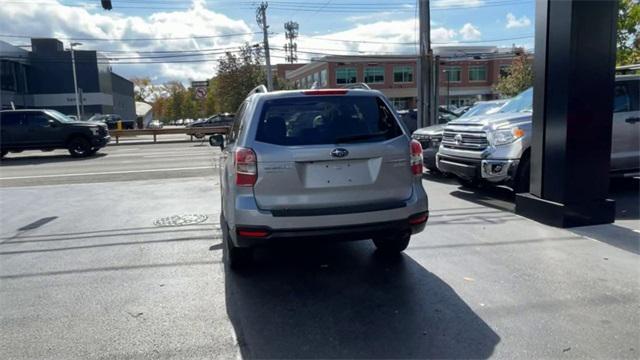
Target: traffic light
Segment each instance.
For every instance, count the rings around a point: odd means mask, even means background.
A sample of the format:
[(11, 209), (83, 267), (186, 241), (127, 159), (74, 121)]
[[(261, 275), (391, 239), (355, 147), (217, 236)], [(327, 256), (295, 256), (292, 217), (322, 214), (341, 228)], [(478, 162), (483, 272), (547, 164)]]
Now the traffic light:
[(107, 10), (111, 10), (112, 9), (112, 5), (111, 0), (101, 0), (102, 5), (103, 9)]

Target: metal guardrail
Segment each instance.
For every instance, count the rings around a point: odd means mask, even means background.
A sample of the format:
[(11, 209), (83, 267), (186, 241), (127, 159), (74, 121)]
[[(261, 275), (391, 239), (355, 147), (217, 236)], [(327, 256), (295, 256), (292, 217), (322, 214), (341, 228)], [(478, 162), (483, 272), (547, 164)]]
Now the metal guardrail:
[(151, 129), (140, 129), (120, 130), (114, 129), (109, 131), (110, 135), (115, 139), (115, 143), (118, 144), (120, 137), (136, 136), (141, 135), (153, 135), (153, 143), (157, 142), (157, 135), (178, 134), (183, 134), (191, 136), (192, 141), (193, 137), (200, 138), (212, 134), (226, 134), (230, 131), (230, 126), (219, 126), (217, 127), (208, 127), (186, 128)]

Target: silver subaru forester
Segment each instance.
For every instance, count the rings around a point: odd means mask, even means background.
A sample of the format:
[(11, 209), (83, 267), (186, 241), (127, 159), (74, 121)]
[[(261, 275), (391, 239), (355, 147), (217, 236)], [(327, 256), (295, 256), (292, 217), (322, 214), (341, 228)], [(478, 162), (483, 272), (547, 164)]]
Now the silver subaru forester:
[(321, 89), (267, 92), (263, 86), (252, 91), (236, 112), (235, 121), (226, 139), (219, 135), (210, 137), (211, 146), (221, 146), (220, 177), (222, 203), (221, 222), (227, 253), (226, 260), (233, 269), (251, 261), (253, 247), (281, 240), (301, 242), (319, 239), (337, 241), (371, 239), (381, 253), (399, 253), (407, 247), (411, 235), (423, 230), (428, 218), (428, 200), (422, 185), (422, 150), (419, 142), (410, 139), (410, 135), (383, 94), (377, 91), (362, 89)]

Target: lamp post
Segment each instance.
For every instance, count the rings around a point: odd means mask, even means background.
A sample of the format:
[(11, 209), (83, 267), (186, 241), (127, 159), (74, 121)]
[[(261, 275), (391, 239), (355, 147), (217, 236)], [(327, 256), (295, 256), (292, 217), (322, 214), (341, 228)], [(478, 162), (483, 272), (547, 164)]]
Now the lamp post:
[(446, 69), (444, 69), (443, 72), (447, 78), (447, 94), (446, 107), (448, 111), (450, 108), (450, 78), (449, 71)]
[(78, 46), (83, 44), (82, 43), (76, 42), (72, 42), (70, 45), (71, 56), (72, 60), (72, 68), (74, 84), (75, 98), (77, 114), (77, 119), (81, 121), (80, 105), (78, 88), (76, 70), (75, 57), (74, 50), (74, 46)]

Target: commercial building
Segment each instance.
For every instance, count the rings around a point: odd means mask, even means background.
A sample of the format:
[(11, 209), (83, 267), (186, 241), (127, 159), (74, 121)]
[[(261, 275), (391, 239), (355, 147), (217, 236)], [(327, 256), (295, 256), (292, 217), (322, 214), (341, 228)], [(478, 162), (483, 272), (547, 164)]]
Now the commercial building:
[[(41, 108), (54, 109), (69, 115), (76, 115), (76, 101), (71, 56), (71, 52), (63, 48), (63, 43), (56, 39), (45, 38), (35, 39), (31, 40), (31, 51), (0, 41), (0, 103), (3, 109), (11, 108), (12, 104), (17, 108)], [(117, 114), (126, 119), (135, 119), (136, 114), (133, 87), (132, 82), (112, 72), (108, 59), (96, 51), (75, 49), (76, 70), (82, 118), (86, 119), (95, 114)]]
[[(397, 109), (415, 108), (417, 93), (416, 81), (417, 71), (417, 57), (413, 55), (384, 55), (346, 56), (324, 56), (300, 67), (287, 72), (286, 78), (298, 88), (310, 88), (315, 82), (320, 88), (333, 87), (340, 87), (354, 83), (367, 83), (371, 88), (380, 90), (393, 102)], [(500, 77), (506, 75), (514, 58), (521, 54), (522, 50), (518, 48), (505, 49), (494, 47), (481, 46), (467, 47), (450, 46), (434, 48), (434, 54), (439, 57), (439, 103), (457, 106), (470, 105), (476, 101), (494, 99), (499, 97), (494, 88)]]

